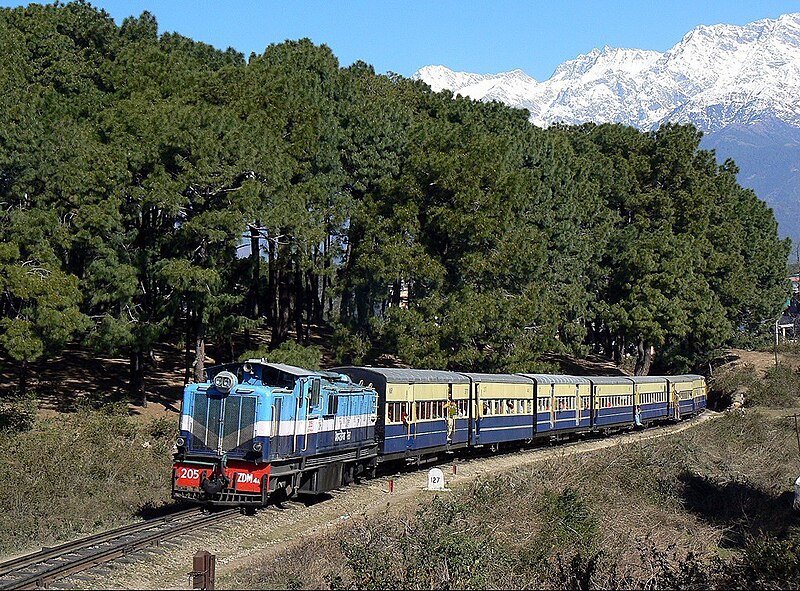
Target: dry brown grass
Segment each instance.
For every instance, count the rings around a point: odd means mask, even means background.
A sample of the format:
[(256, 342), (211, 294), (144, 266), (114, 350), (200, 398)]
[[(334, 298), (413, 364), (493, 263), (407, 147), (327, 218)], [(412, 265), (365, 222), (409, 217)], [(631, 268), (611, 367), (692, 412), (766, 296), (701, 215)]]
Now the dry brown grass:
[(220, 578), (221, 585), (240, 588), (517, 588), (666, 588), (690, 586), (707, 587), (738, 571), (734, 558), (750, 552), (754, 539), (783, 539), (793, 534), (797, 519), (791, 511), (791, 488), (798, 464), (786, 463), (787, 450), (794, 444), (793, 423), (757, 413), (727, 415), (676, 436), (537, 463), (490, 479), (478, 480), (424, 505), (415, 515), (386, 514), (350, 520), (330, 535), (312, 538), (291, 546), (275, 561)]

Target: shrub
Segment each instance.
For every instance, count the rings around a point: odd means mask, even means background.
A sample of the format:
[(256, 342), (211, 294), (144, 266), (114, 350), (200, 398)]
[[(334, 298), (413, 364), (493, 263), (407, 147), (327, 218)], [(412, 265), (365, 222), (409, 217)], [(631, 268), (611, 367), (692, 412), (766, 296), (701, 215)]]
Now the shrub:
[(170, 441), (178, 435), (178, 426), (175, 420), (165, 417), (159, 417), (154, 419), (153, 419), (146, 425), (145, 429), (147, 433), (156, 439)]
[(26, 397), (24, 398), (0, 402), (0, 431), (15, 432), (23, 432), (32, 429), (35, 423), (38, 410), (36, 402), (32, 397)]
[(75, 413), (39, 420), (34, 429), (21, 433), (0, 432), (0, 480), (14, 485), (0, 488), (0, 552), (19, 551), (27, 547), (49, 545), (102, 528), (128, 522), (141, 515), (146, 508), (170, 504), (170, 479), (171, 459), (167, 445), (152, 445), (152, 434), (143, 432), (128, 415), (82, 409)]
[(800, 400), (800, 371), (794, 371), (788, 367), (780, 365), (768, 369), (763, 380), (757, 381), (751, 389), (750, 396), (750, 402), (754, 405), (764, 406), (774, 408), (784, 408), (796, 406)]
[(312, 345), (306, 346), (301, 345), (294, 340), (284, 341), (278, 348), (270, 351), (265, 348), (247, 351), (239, 357), (239, 361), (244, 361), (251, 358), (263, 358), (275, 363), (282, 363), (316, 371), (320, 368), (322, 356), (320, 348)]
[(742, 553), (733, 559), (724, 574), (714, 586), (718, 588), (739, 589), (797, 589), (800, 578), (800, 540), (795, 536), (784, 540), (763, 536), (751, 539)]

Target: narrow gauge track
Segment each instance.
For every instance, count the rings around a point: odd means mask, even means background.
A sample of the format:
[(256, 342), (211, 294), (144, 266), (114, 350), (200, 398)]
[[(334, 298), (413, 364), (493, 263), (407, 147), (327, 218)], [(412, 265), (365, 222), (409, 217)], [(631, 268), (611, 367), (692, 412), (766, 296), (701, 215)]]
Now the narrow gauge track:
[(45, 548), (38, 552), (0, 563), (0, 589), (30, 589), (43, 588), (53, 581), (94, 567), (150, 546), (156, 546), (163, 540), (197, 529), (229, 520), (241, 514), (237, 508), (208, 514), (201, 513), (200, 509), (194, 508), (114, 529), (51, 548)]
[[(310, 532), (326, 522), (336, 523), (354, 510), (353, 504), (366, 512), (373, 505), (385, 510), (384, 504), (389, 497), (398, 501), (406, 494), (421, 490), (420, 472), (437, 465), (447, 476), (450, 465), (458, 465), (458, 477), (455, 471), (447, 479), (473, 478), (476, 472), (487, 473), (513, 468), (521, 459), (523, 464), (545, 460), (549, 457), (571, 455), (637, 441), (643, 441), (677, 433), (722, 414), (706, 410), (701, 415), (677, 424), (667, 424), (642, 431), (625, 431), (609, 436), (583, 437), (563, 441), (555, 445), (547, 443), (503, 450), (496, 453), (488, 449), (476, 455), (453, 454), (428, 463), (386, 467), (373, 479), (367, 479), (310, 499), (285, 501), (267, 507), (255, 519), (254, 534), (266, 540), (240, 553), (247, 555), (258, 549), (263, 551), (271, 547), (270, 539), (290, 540), (295, 536), (291, 533), (275, 534), (279, 531), (299, 527), (298, 532)], [(33, 589), (46, 586), (50, 582), (94, 567), (149, 546), (157, 545), (162, 540), (206, 526), (221, 523), (240, 515), (239, 508), (205, 515), (198, 509), (191, 509), (164, 517), (126, 526), (0, 564), (0, 589)], [(148, 570), (160, 573), (154, 579), (147, 575), (131, 587), (127, 573), (113, 585), (132, 588), (154, 588), (164, 584), (163, 575), (175, 570), (176, 564), (166, 567), (164, 563), (174, 563), (186, 565), (191, 558), (182, 550), (176, 553), (168, 553), (148, 566)], [(395, 493), (387, 497), (375, 492), (389, 493), (391, 479), (397, 482)], [(171, 582), (168, 586), (186, 585), (184, 578)], [(325, 509), (312, 517), (311, 506)], [(221, 556), (228, 556), (232, 550), (228, 548)], [(239, 531), (237, 541), (244, 539)]]

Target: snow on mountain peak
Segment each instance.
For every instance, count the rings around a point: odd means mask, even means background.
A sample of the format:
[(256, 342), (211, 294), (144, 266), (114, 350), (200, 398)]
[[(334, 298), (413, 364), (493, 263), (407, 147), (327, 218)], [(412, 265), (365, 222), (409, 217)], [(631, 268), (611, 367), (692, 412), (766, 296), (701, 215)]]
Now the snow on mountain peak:
[(532, 122), (543, 126), (558, 121), (577, 124), (586, 121), (623, 123), (646, 129), (653, 128), (668, 120), (694, 123), (702, 130), (720, 129), (732, 123), (762, 118), (767, 112), (796, 127), (800, 126), (800, 47), (800, 12), (773, 19), (764, 19), (743, 26), (724, 24), (700, 25), (691, 30), (673, 47), (664, 53), (650, 50), (602, 47), (560, 64), (549, 79), (540, 83), (520, 70), (496, 74), (477, 74), (454, 72), (443, 66), (427, 66), (413, 76), (428, 83), (435, 92), (444, 89), (478, 100), (498, 100), (530, 110)]

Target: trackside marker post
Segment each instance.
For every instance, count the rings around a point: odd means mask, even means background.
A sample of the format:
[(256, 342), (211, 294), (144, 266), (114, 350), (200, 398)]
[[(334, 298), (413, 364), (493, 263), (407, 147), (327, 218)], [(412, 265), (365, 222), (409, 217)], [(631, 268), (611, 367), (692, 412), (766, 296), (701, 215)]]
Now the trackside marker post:
[(215, 587), (215, 560), (216, 556), (206, 551), (198, 551), (193, 558), (193, 570), (189, 574), (193, 589), (213, 590)]
[(391, 479), (389, 481), (389, 492), (392, 493), (394, 492), (394, 481), (395, 480)]
[(437, 468), (432, 468), (428, 474), (428, 484), (425, 490), (434, 491), (442, 491), (449, 490), (445, 488), (445, 482), (444, 475), (441, 469)]

